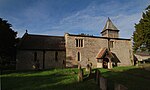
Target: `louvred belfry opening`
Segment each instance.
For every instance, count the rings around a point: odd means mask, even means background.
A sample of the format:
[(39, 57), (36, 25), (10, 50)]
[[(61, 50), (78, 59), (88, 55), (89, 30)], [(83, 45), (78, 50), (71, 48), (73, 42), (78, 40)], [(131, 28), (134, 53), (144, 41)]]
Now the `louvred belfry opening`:
[(104, 27), (104, 28), (101, 33), (103, 37), (116, 38), (120, 37), (119, 36), (119, 30), (117, 28), (112, 22), (108, 16), (108, 19)]

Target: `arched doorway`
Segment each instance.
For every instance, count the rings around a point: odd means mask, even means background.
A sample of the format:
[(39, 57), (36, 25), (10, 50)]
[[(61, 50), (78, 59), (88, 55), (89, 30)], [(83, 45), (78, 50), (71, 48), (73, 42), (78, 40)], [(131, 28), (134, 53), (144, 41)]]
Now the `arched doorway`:
[(103, 68), (108, 68), (108, 64), (109, 60), (108, 58), (104, 58), (103, 61)]

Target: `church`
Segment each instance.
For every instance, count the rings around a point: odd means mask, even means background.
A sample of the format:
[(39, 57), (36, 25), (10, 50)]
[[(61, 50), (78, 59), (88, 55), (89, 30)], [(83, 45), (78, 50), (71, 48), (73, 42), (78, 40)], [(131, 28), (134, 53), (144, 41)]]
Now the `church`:
[(94, 36), (83, 34), (78, 35), (66, 33), (65, 34), (64, 36), (57, 36), (39, 35), (29, 34), (26, 32), (21, 39), (18, 45), (17, 46), (16, 65), (16, 69), (19, 70), (31, 70), (37, 68), (41, 69), (60, 68), (73, 68), (78, 66), (79, 65), (84, 68), (85, 67), (89, 64), (94, 68), (106, 68), (110, 69), (117, 66), (129, 66), (133, 65), (133, 57), (132, 44), (131, 39), (129, 39), (119, 38), (119, 31), (109, 18), (108, 19), (101, 33), (102, 36)]

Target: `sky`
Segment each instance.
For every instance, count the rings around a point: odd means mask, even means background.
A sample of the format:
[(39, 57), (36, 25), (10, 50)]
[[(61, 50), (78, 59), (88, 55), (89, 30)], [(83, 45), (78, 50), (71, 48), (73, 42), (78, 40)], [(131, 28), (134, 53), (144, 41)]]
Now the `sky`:
[(8, 20), (8, 23), (12, 24), (12, 26), (13, 30), (18, 32), (18, 37), (22, 37), (25, 32), (27, 29), (29, 34), (40, 34), (45, 35), (62, 36), (66, 33), (77, 34), (83, 33), (92, 35), (96, 36), (100, 36), (100, 32), (103, 30), (104, 26), (105, 25), (108, 18), (109, 17), (117, 28), (120, 30), (120, 37), (123, 38), (131, 38), (135, 29), (134, 27), (135, 23), (138, 23), (142, 16), (142, 14), (147, 6), (150, 5), (150, 0), (0, 0), (0, 18), (3, 18), (4, 20)]

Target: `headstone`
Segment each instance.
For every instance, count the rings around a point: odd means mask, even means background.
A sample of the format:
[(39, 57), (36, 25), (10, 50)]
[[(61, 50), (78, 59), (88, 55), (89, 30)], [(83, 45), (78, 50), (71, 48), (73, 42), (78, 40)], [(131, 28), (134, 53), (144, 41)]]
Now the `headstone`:
[(100, 77), (100, 89), (103, 90), (107, 90), (107, 81), (104, 77)]
[(83, 69), (79, 69), (78, 76), (78, 82), (82, 82), (83, 80)]
[(81, 69), (81, 65), (79, 63), (78, 68), (79, 69)]
[(97, 81), (97, 68), (95, 71), (95, 76), (94, 80)]
[(145, 67), (145, 70), (150, 71), (150, 67)]
[(145, 70), (150, 71), (150, 65), (149, 64), (145, 64), (144, 67)]
[(128, 90), (128, 88), (121, 84), (115, 84), (115, 89), (113, 90)]
[(99, 80), (100, 76), (100, 72), (101, 71), (97, 70), (95, 72), (95, 80), (98, 85), (100, 85), (100, 78)]
[(86, 70), (86, 71), (91, 72), (91, 66), (88, 64), (87, 63)]
[(88, 64), (91, 66), (89, 67), (92, 67), (92, 63)]

